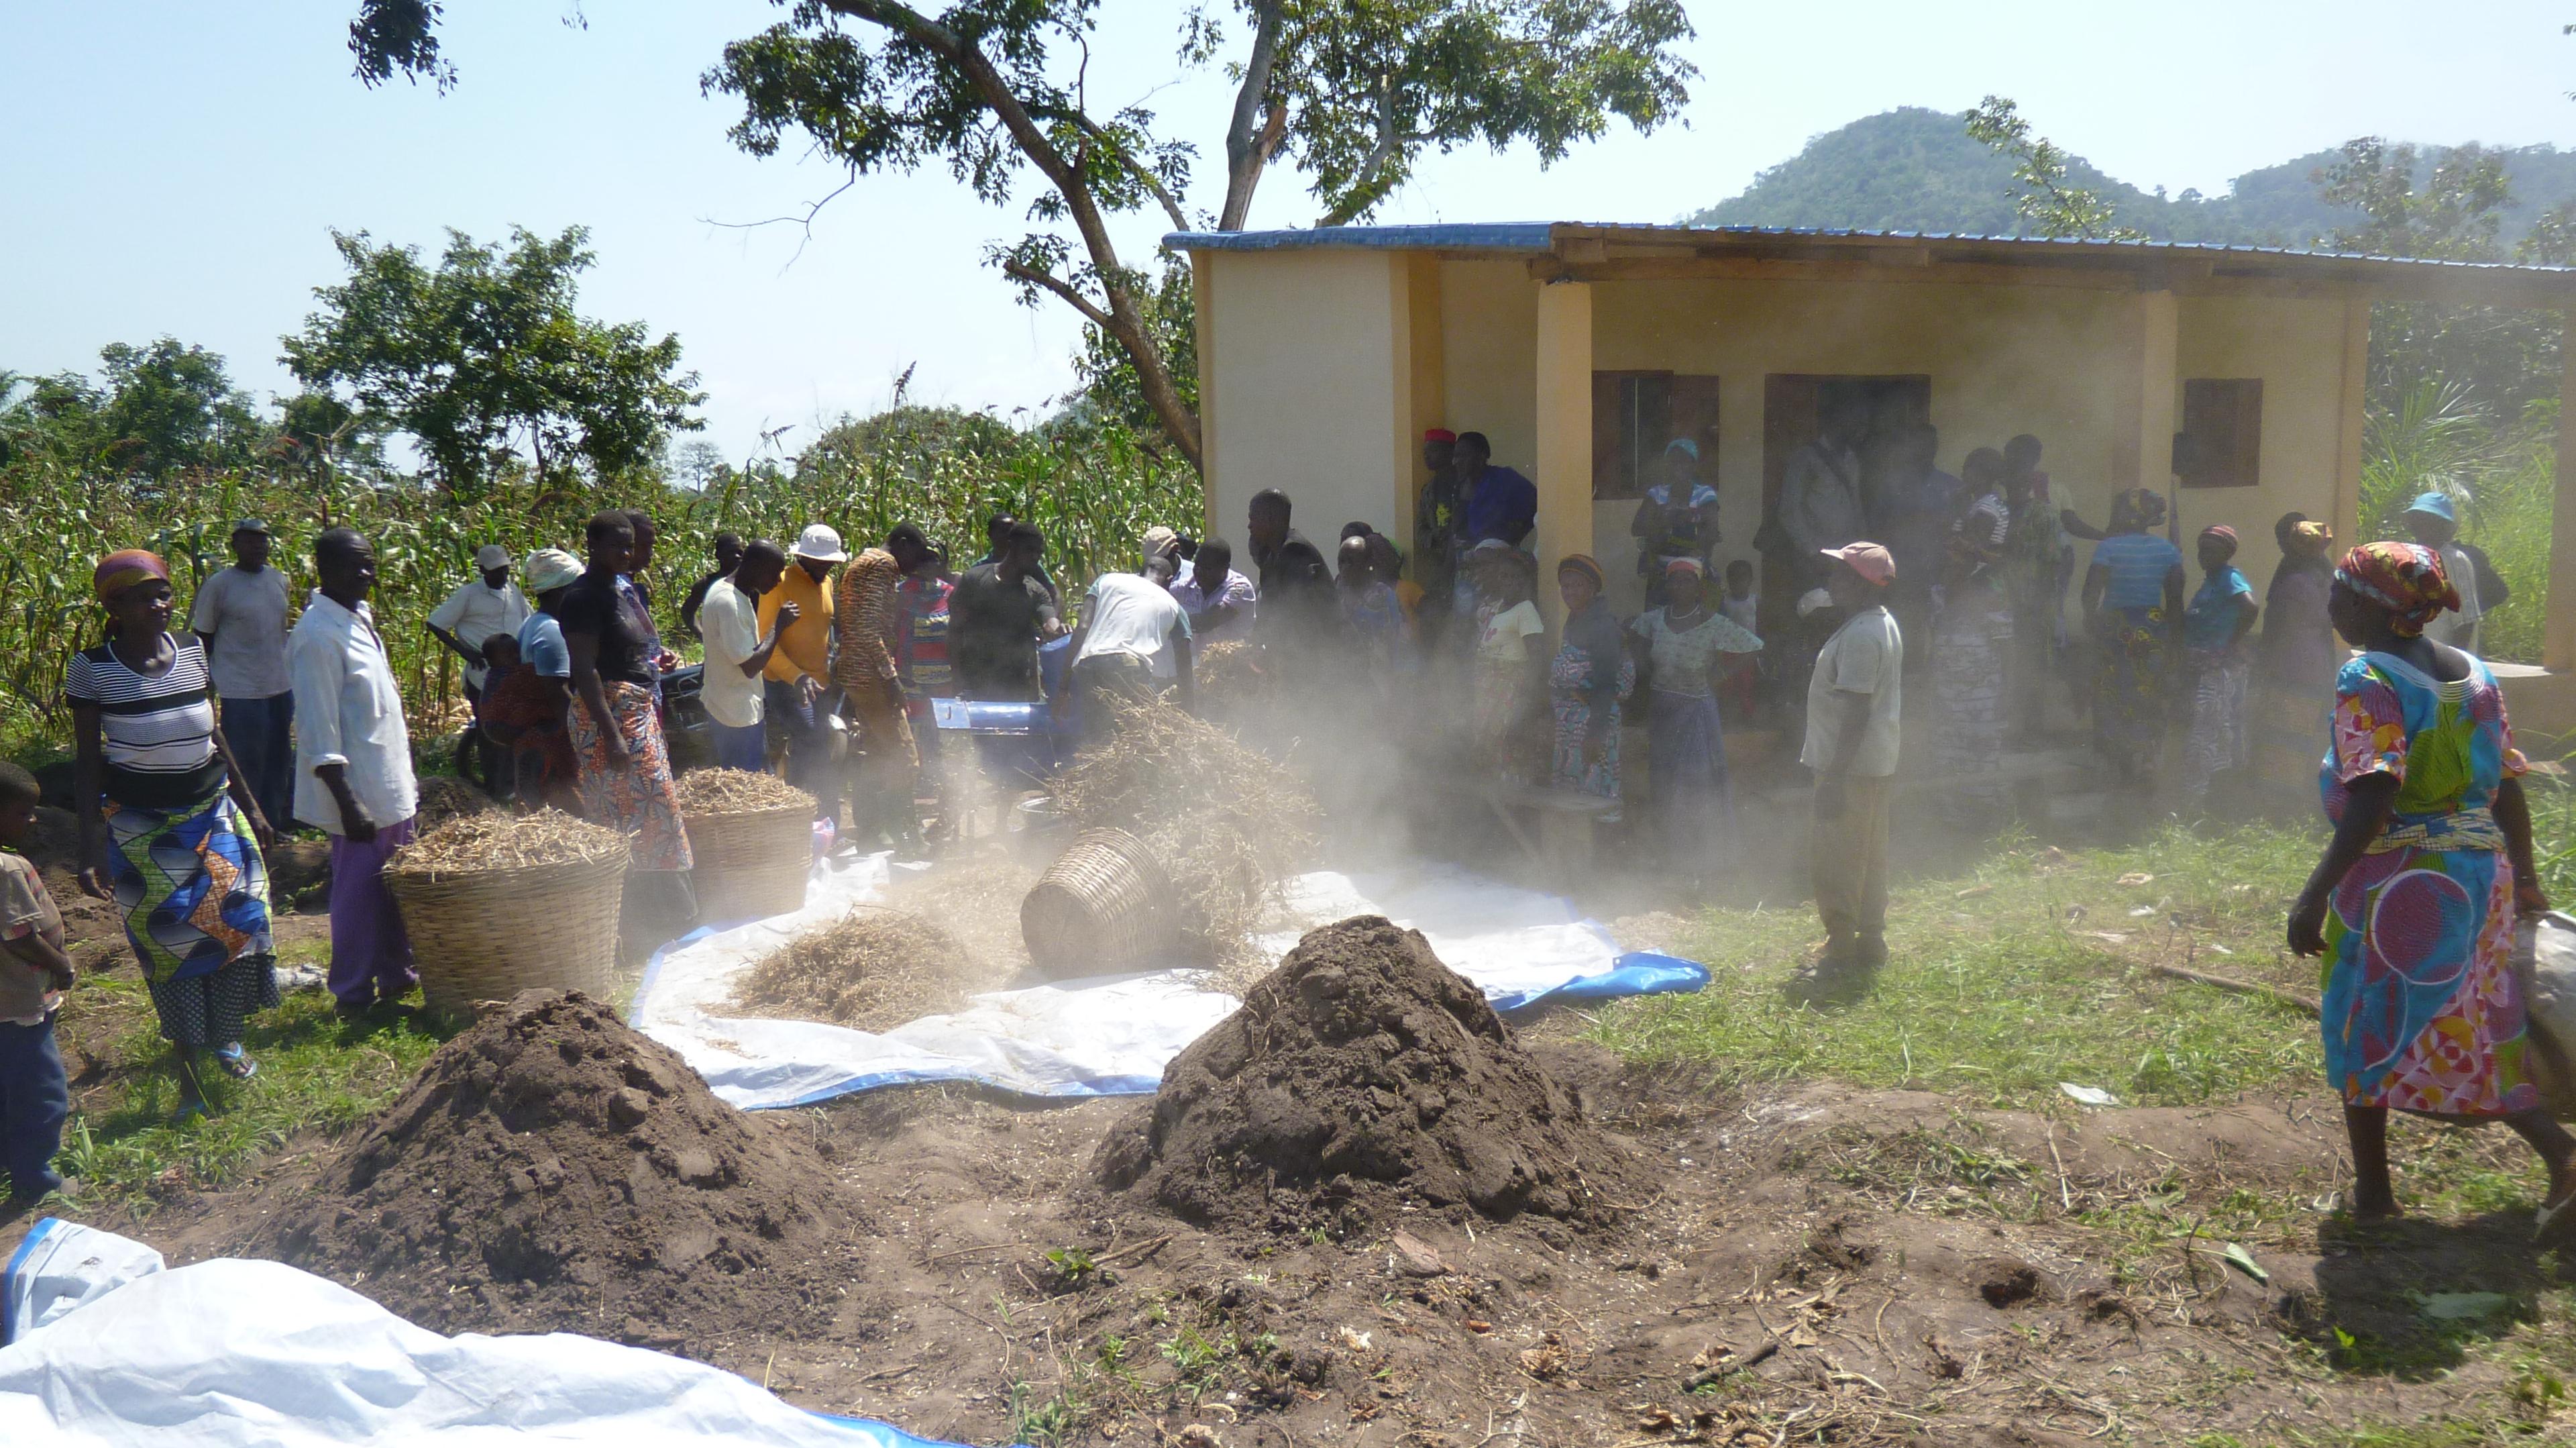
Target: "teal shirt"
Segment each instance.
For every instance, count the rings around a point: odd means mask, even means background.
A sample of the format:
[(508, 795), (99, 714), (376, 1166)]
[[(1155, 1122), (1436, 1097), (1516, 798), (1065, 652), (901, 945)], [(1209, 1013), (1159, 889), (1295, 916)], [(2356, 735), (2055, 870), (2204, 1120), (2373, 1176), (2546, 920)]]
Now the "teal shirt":
[(2254, 594), (2244, 574), (2231, 563), (2210, 571), (2187, 605), (2183, 633), (2186, 646), (2199, 649), (2217, 649), (2225, 647), (2233, 637), (2239, 612), (2234, 600), (2241, 596), (2250, 600)]

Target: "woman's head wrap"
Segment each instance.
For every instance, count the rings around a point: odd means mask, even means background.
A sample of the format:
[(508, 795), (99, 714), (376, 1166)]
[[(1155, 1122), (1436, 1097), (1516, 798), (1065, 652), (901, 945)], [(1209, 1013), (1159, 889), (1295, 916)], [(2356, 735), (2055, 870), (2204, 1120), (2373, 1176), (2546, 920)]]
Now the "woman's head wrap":
[(2383, 540), (2350, 549), (2335, 572), (2334, 581), (2360, 597), (2389, 611), (2392, 629), (2403, 638), (2417, 636), (2444, 611), (2460, 608), (2462, 600), (2435, 550), (2416, 544)]
[(159, 555), (145, 549), (124, 549), (109, 554), (98, 563), (93, 573), (93, 586), (96, 597), (102, 601), (108, 601), (129, 589), (151, 581), (169, 582), (171, 577), (168, 565)]
[(2198, 536), (2202, 540), (2216, 540), (2224, 543), (2231, 557), (2239, 548), (2239, 536), (2231, 526), (2220, 524), (2213, 524), (2204, 528)]
[(1588, 578), (1598, 592), (1606, 588), (1606, 576), (1598, 563), (1588, 555), (1578, 553), (1568, 555), (1559, 563), (1557, 572), (1560, 576), (1568, 572), (1578, 573)]
[(2128, 527), (2151, 528), (2164, 521), (2166, 510), (2165, 498), (2151, 489), (2140, 487), (2125, 490), (2115, 495), (2112, 505), (2112, 531), (2125, 531)]
[(1682, 453), (1695, 463), (1700, 459), (1700, 450), (1697, 442), (1689, 438), (1673, 438), (1664, 450), (1668, 453)]
[(1706, 570), (1701, 561), (1694, 557), (1676, 557), (1665, 562), (1663, 570), (1668, 577), (1677, 574), (1687, 574), (1692, 577), (1704, 579)]

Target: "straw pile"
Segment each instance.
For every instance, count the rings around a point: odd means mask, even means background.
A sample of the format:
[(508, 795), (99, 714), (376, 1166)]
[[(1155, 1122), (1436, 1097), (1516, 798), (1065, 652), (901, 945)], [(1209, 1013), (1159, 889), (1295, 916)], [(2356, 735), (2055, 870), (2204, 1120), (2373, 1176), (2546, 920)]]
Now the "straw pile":
[(1202, 713), (1220, 714), (1256, 701), (1264, 691), (1268, 681), (1254, 666), (1255, 655), (1248, 641), (1236, 638), (1214, 640), (1199, 647), (1194, 659), (1194, 684)]
[(862, 905), (831, 925), (797, 938), (754, 965), (737, 983), (730, 1009), (737, 1015), (824, 1021), (877, 1032), (958, 1006), (968, 994), (1000, 984), (978, 968), (963, 945), (946, 930), (910, 910)]
[(488, 812), (459, 816), (421, 835), (414, 843), (400, 850), (386, 866), (387, 873), (433, 878), (591, 861), (629, 852), (626, 836), (550, 808), (526, 815)]
[(1239, 742), (1231, 732), (1170, 708), (1137, 707), (1122, 710), (1116, 729), (1056, 780), (1055, 802), (1078, 828), (1123, 828), (1143, 840), (1163, 863), (1173, 886), (1176, 927), (1193, 951), (1221, 964), (1233, 960), (1278, 881), (1304, 867), (1322, 813), (1313, 795), (1279, 763)]
[(795, 809), (811, 814), (817, 804), (811, 795), (768, 773), (725, 768), (692, 770), (679, 776), (675, 782), (680, 811), (685, 817), (764, 812)]
[(456, 818), (494, 811), (499, 807), (496, 801), (474, 785), (453, 776), (427, 776), (418, 780), (415, 817), (418, 829), (431, 833)]

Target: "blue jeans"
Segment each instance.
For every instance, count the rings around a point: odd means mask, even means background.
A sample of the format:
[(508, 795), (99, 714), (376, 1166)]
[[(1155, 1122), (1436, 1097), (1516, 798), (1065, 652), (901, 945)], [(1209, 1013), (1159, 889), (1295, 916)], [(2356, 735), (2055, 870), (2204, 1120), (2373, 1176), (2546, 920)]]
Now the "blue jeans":
[(221, 701), (220, 729), (241, 771), (244, 784), (273, 828), (284, 832), (291, 818), (294, 753), (291, 734), (294, 700), (292, 692), (264, 698), (226, 698)]
[(767, 719), (783, 726), (790, 742), (784, 775), (788, 783), (813, 795), (817, 802), (817, 818), (839, 821), (840, 774), (829, 756), (829, 733), (825, 725), (831, 692), (827, 690), (809, 707), (796, 685), (768, 679), (764, 684), (764, 712)]
[(710, 719), (715, 764), (719, 767), (761, 772), (766, 766), (766, 723), (757, 723), (739, 727), (723, 725)]
[(0, 1163), (9, 1171), (13, 1200), (32, 1201), (59, 1187), (61, 1179), (50, 1166), (59, 1146), (70, 1103), (66, 1073), (54, 1039), (54, 1017), (50, 1016), (40, 1026), (0, 1023)]

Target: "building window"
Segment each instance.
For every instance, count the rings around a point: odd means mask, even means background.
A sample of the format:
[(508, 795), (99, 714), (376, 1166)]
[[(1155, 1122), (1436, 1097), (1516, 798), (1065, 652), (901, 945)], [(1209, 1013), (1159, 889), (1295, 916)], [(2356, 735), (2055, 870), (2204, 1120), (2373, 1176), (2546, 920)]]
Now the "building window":
[(1689, 439), (1699, 450), (1699, 480), (1713, 485), (1717, 476), (1718, 378), (1657, 371), (1596, 372), (1593, 377), (1593, 492), (1596, 500), (1631, 500), (1639, 498), (1656, 477), (1655, 463), (1675, 439)]
[(2261, 379), (2191, 379), (2184, 381), (2182, 428), (2175, 468), (2183, 486), (2198, 488), (2252, 487), (2258, 485), (2262, 400)]

